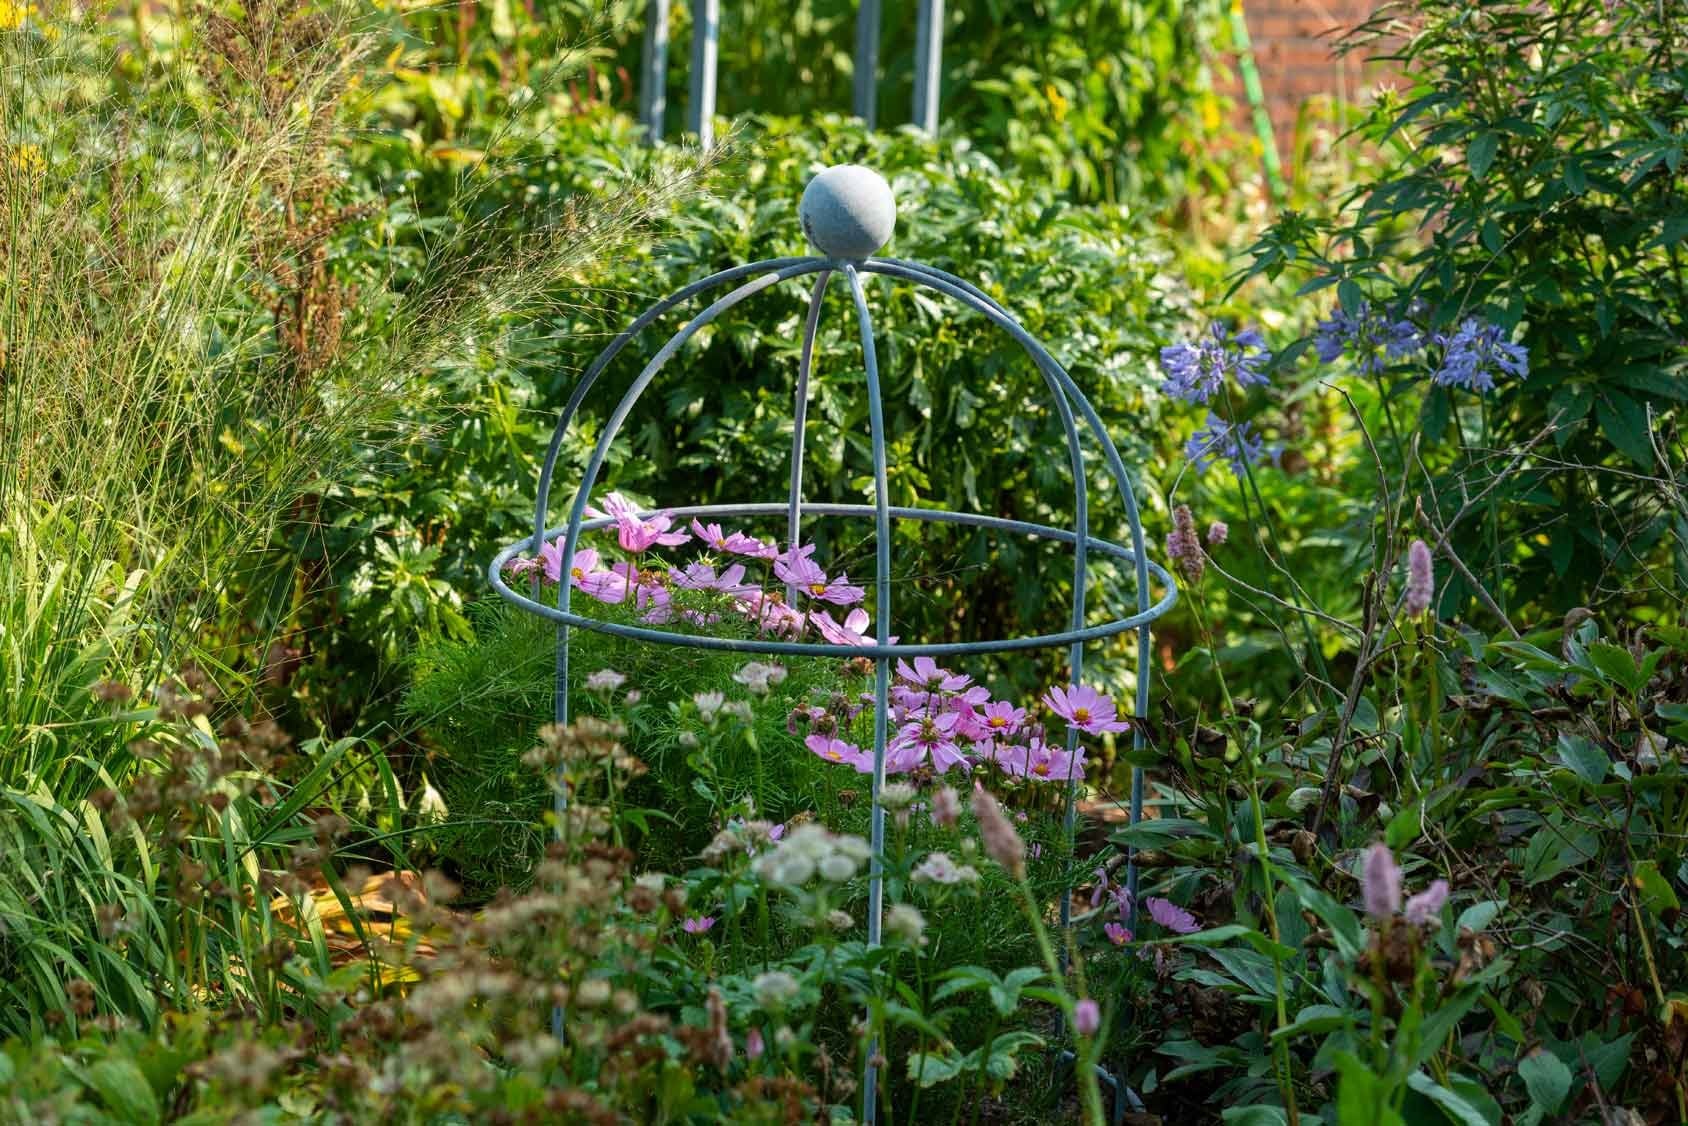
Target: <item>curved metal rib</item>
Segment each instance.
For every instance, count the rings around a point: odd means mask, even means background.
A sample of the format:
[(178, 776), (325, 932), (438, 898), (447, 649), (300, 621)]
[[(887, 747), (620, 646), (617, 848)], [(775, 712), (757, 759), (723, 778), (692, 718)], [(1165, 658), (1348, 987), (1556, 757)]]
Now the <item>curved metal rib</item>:
[[(787, 548), (793, 551), (800, 545), (801, 502), (806, 419), (809, 381), (812, 369), (813, 353), (824, 296), (834, 271), (829, 269), (821, 272), (812, 291), (800, 357), (793, 416), (794, 420), (788, 501)], [(787, 583), (787, 603), (794, 606), (797, 596), (796, 583)]]

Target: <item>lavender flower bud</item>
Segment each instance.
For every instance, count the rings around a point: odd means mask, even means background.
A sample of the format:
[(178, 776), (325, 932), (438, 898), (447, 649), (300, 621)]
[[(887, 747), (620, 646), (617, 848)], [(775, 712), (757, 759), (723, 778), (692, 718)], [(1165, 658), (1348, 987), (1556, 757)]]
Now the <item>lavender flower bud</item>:
[(1405, 611), (1411, 617), (1420, 617), (1430, 610), (1434, 592), (1433, 564), (1430, 550), (1422, 539), (1414, 539), (1408, 548), (1408, 573), (1404, 604)]
[(1371, 846), (1365, 854), (1361, 881), (1363, 902), (1367, 913), (1379, 920), (1389, 919), (1402, 908), (1402, 872), (1387, 845), (1380, 842)]
[(973, 812), (979, 822), (981, 839), (987, 854), (1006, 869), (1014, 879), (1025, 879), (1026, 872), (1024, 843), (992, 795), (982, 787), (976, 787), (971, 802)]

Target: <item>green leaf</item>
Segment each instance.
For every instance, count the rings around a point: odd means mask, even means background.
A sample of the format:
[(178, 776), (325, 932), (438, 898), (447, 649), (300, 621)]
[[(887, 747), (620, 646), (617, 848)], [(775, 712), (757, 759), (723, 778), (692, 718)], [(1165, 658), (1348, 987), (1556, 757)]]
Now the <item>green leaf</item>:
[(1495, 132), (1485, 131), (1478, 134), (1469, 145), (1467, 151), (1468, 166), (1474, 179), (1480, 181), (1484, 178), (1495, 158), (1497, 150), (1499, 137)]
[(1560, 762), (1575, 773), (1583, 780), (1591, 785), (1598, 785), (1603, 781), (1610, 764), (1607, 754), (1584, 736), (1561, 732), (1556, 743)]
[(1549, 1052), (1539, 1050), (1519, 1062), (1517, 1069), (1533, 1104), (1547, 1114), (1556, 1114), (1565, 1102), (1572, 1084), (1572, 1076), (1565, 1064)]
[(1649, 439), (1645, 409), (1633, 398), (1621, 392), (1604, 389), (1598, 393), (1596, 401), (1596, 416), (1601, 431), (1616, 449), (1644, 468), (1653, 468), (1653, 452)]
[(1286, 1110), (1277, 1106), (1256, 1105), (1254, 1106), (1230, 1107), (1222, 1112), (1222, 1122), (1236, 1126), (1283, 1126), (1287, 1121)]
[(1364, 294), (1358, 283), (1346, 277), (1338, 285), (1338, 299), (1343, 311), (1352, 314), (1356, 314), (1364, 300)]
[(907, 1062), (907, 1077), (925, 1089), (955, 1079), (967, 1065), (968, 1056), (916, 1052), (909, 1055)]
[(1680, 901), (1670, 882), (1660, 871), (1658, 861), (1650, 859), (1636, 863), (1633, 883), (1640, 893), (1641, 903), (1656, 915), (1660, 915), (1667, 911), (1681, 911)]
[(115, 1056), (96, 1061), (85, 1072), (85, 1082), (98, 1093), (105, 1106), (120, 1122), (145, 1126), (160, 1122), (162, 1114), (158, 1098), (139, 1067), (128, 1057)]
[(1407, 1078), (1408, 1087), (1433, 1102), (1453, 1121), (1466, 1126), (1493, 1126), (1490, 1120), (1461, 1096), (1437, 1083), (1423, 1072), (1415, 1072)]
[(1639, 693), (1644, 686), (1636, 661), (1626, 648), (1598, 640), (1587, 647), (1587, 657), (1603, 678), (1617, 684), (1633, 695)]

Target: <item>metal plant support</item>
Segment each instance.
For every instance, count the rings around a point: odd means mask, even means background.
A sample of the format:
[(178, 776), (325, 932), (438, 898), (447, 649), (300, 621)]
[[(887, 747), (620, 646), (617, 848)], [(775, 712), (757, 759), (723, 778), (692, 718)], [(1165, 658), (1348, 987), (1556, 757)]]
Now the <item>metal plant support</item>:
[[(1092, 404), (1052, 355), (1003, 306), (969, 282), (930, 265), (873, 256), (888, 239), (896, 218), (890, 187), (865, 167), (843, 165), (823, 171), (807, 186), (800, 210), (803, 227), (819, 256), (771, 259), (734, 267), (696, 281), (649, 307), (606, 347), (588, 367), (563, 408), (540, 472), (533, 533), (499, 551), (488, 566), (488, 579), (504, 600), (557, 623), (554, 716), (559, 724), (569, 719), (569, 638), (573, 626), (651, 643), (790, 657), (870, 657), (876, 668), (867, 943), (881, 943), (885, 815), (877, 799), (884, 783), (889, 723), (889, 685), (893, 660), (920, 656), (957, 657), (1067, 646), (1070, 681), (1081, 680), (1084, 643), (1134, 631), (1138, 639), (1132, 745), (1142, 749), (1149, 690), (1150, 624), (1174, 605), (1177, 585), (1166, 569), (1148, 559), (1130, 475)], [(797, 546), (805, 516), (871, 520), (876, 550), (874, 644), (860, 646), (695, 634), (595, 619), (571, 608), (571, 582), (559, 581), (553, 606), (508, 585), (504, 567), (524, 550), (535, 557), (547, 540), (562, 534), (561, 576), (569, 576), (582, 533), (608, 526), (612, 518), (585, 518), (588, 503), (612, 444), (634, 405), (688, 340), (735, 305), (780, 283), (814, 276), (796, 379), (790, 481), (785, 501), (703, 505), (663, 509), (678, 517), (785, 517), (787, 546)], [(1040, 373), (1063, 428), (1073, 484), (1074, 525), (1071, 529), (936, 508), (889, 505), (885, 427), (872, 317), (862, 282), (865, 275), (880, 275), (941, 294), (994, 323), (1021, 345)], [(951, 524), (1056, 541), (1073, 547), (1073, 598), (1068, 629), (1059, 632), (967, 642), (890, 641), (893, 614), (891, 577), (892, 521)], [(806, 405), (823, 297), (835, 277), (844, 280), (858, 321), (869, 413), (874, 486), (872, 504), (805, 504), (802, 497)], [(555, 469), (564, 437), (604, 370), (652, 323), (685, 302), (727, 285), (734, 287), (690, 318), (651, 358), (604, 421), (562, 527), (546, 527)], [(1122, 505), (1131, 540), (1126, 546), (1092, 536), (1085, 467), (1085, 438), (1098, 449)], [(1120, 560), (1135, 577), (1135, 613), (1089, 623), (1086, 590), (1091, 557)], [(1076, 778), (1068, 774), (1065, 821), (1069, 866), (1074, 843)], [(864, 1121), (875, 1121), (877, 1073), (870, 1063), (864, 1078)], [(1132, 825), (1142, 817), (1142, 769), (1133, 767), (1129, 811)], [(1062, 926), (1071, 926), (1071, 879), (1060, 904)], [(1134, 855), (1128, 854), (1127, 885), (1135, 904), (1137, 875)], [(555, 804), (560, 823), (568, 799), (560, 786)], [(1077, 731), (1068, 735), (1068, 754), (1076, 750)], [(1151, 577), (1163, 592), (1157, 601), (1151, 597)], [(1124, 1085), (1115, 1083), (1117, 1117)]]

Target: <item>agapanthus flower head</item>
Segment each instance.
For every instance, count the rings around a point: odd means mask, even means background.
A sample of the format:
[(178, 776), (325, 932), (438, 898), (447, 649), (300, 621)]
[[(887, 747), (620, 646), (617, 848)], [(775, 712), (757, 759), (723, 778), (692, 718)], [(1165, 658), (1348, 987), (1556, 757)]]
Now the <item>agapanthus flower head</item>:
[(1069, 728), (1091, 734), (1124, 732), (1130, 726), (1117, 718), (1114, 704), (1109, 697), (1086, 685), (1071, 685), (1064, 688), (1057, 686), (1050, 689), (1043, 698), (1043, 703), (1053, 712), (1065, 720)]
[(1206, 334), (1193, 343), (1182, 342), (1163, 348), (1160, 355), (1166, 377), (1162, 387), (1163, 393), (1191, 404), (1207, 403), (1220, 390), (1228, 374), (1241, 386), (1268, 383), (1268, 378), (1262, 370), (1268, 358), (1263, 337), (1256, 330), (1246, 329), (1232, 336), (1222, 324), (1214, 323)]
[(1190, 583), (1199, 582), (1205, 570), (1206, 557), (1196, 531), (1193, 515), (1188, 505), (1179, 504), (1173, 510), (1173, 526), (1166, 539), (1167, 556)]
[(1332, 363), (1346, 352), (1352, 356), (1356, 367), (1361, 373), (1369, 375), (1383, 371), (1389, 362), (1404, 358), (1423, 348), (1424, 336), (1420, 329), (1408, 319), (1392, 319), (1382, 310), (1374, 309), (1368, 301), (1362, 301), (1352, 315), (1338, 305), (1329, 318), (1320, 322), (1315, 328), (1314, 347), (1321, 362)]
[(1414, 539), (1409, 546), (1407, 557), (1408, 573), (1404, 597), (1404, 609), (1409, 617), (1420, 617), (1430, 610), (1433, 601), (1434, 591), (1433, 560), (1429, 547), (1422, 539)]
[(1442, 363), (1433, 376), (1433, 381), (1440, 386), (1463, 388), (1479, 394), (1494, 389), (1496, 373), (1520, 379), (1528, 376), (1528, 353), (1526, 347), (1510, 342), (1499, 325), (1473, 317), (1465, 320), (1451, 337), (1446, 339)]
[(1150, 896), (1144, 899), (1144, 904), (1151, 918), (1154, 922), (1176, 934), (1188, 934), (1197, 932), (1200, 927), (1193, 914), (1186, 909), (1160, 897)]
[(1244, 476), (1247, 468), (1259, 462), (1265, 454), (1264, 441), (1254, 433), (1251, 423), (1246, 420), (1234, 426), (1210, 411), (1206, 417), (1204, 426), (1193, 433), (1185, 447), (1185, 455), (1194, 465), (1198, 472), (1204, 472), (1216, 461), (1223, 460), (1228, 463), (1234, 475), (1240, 479)]
[(1361, 879), (1363, 904), (1366, 912), (1374, 918), (1381, 920), (1390, 918), (1402, 908), (1402, 871), (1386, 844), (1379, 842), (1369, 847), (1364, 855)]

